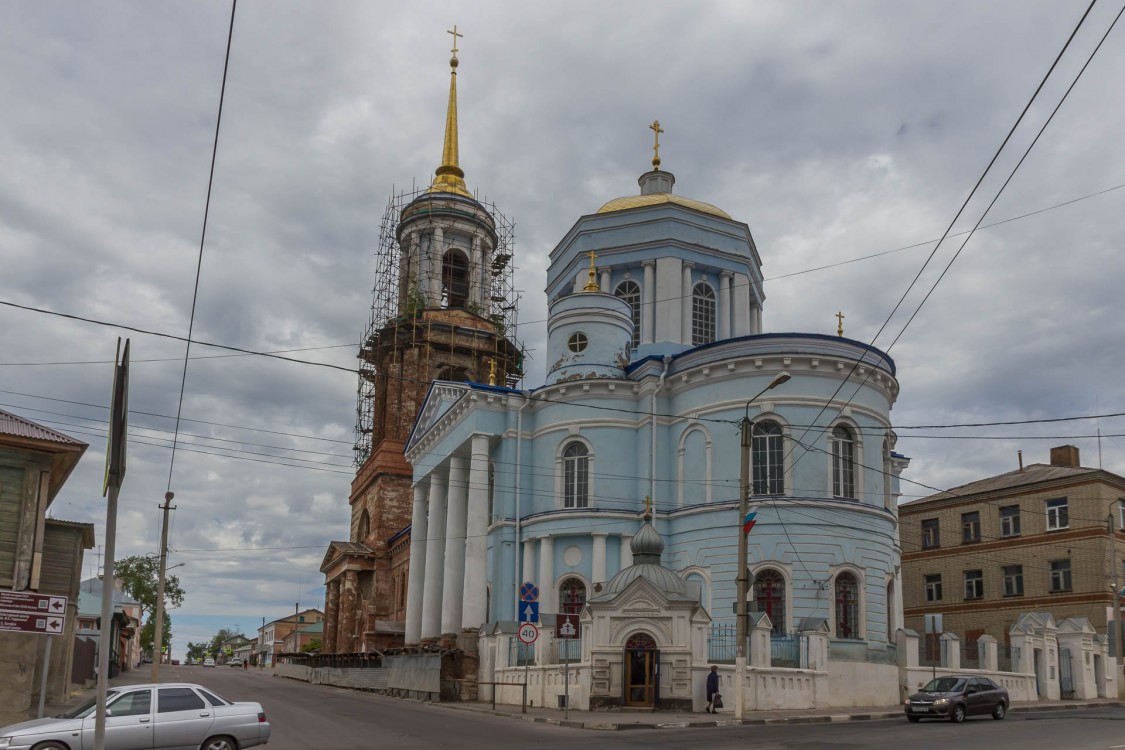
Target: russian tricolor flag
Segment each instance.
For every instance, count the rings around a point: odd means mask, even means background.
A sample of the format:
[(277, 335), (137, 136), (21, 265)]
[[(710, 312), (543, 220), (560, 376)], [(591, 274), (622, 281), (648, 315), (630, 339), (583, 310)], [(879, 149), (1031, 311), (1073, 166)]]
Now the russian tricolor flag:
[(749, 509), (750, 510), (743, 519), (743, 532), (748, 535), (752, 529), (756, 522), (757, 507)]

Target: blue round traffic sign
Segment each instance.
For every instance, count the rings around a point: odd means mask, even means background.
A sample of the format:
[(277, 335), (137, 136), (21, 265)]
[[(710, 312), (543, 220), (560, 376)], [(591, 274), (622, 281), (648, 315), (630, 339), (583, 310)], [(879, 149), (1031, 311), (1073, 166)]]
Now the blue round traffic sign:
[(525, 582), (521, 585), (520, 594), (521, 600), (525, 602), (534, 602), (538, 600), (539, 594), (538, 586), (530, 582)]

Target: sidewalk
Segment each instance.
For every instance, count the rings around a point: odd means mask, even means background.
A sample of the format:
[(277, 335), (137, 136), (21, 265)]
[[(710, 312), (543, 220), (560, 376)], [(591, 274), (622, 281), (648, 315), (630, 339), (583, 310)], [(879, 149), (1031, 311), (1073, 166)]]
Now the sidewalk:
[[(594, 711), (570, 710), (567, 718), (563, 710), (530, 706), (524, 714), (519, 706), (497, 705), (494, 710), (490, 703), (441, 703), (434, 706), (454, 710), (469, 711), (514, 719), (589, 730), (616, 731), (636, 729), (655, 729), (672, 728), (822, 723), (904, 718), (902, 705), (813, 709), (751, 711), (741, 722), (735, 721), (731, 709), (725, 709), (716, 714), (677, 712), (656, 712), (640, 710)], [(1073, 700), (1055, 701), (1015, 702), (1009, 708), (1009, 713), (1068, 710), (1095, 707), (1123, 707), (1125, 703), (1118, 700), (1098, 699), (1082, 701)]]

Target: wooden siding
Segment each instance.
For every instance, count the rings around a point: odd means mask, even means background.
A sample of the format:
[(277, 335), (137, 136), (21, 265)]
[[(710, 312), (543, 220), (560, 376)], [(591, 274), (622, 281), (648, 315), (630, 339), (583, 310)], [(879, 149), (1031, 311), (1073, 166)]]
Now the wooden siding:
[(67, 596), (76, 601), (79, 577), (81, 538), (81, 529), (56, 525), (48, 522), (45, 529), (42, 569), (41, 568), (39, 593)]
[(20, 527), (25, 471), (21, 468), (0, 465), (0, 586), (10, 587), (13, 581)]

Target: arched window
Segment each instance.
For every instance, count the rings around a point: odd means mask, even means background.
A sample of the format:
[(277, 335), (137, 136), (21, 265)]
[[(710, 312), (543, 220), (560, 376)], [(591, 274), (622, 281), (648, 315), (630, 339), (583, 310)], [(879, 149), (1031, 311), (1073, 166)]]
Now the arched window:
[(637, 348), (640, 341), (641, 313), (641, 291), (639, 286), (635, 281), (627, 280), (616, 286), (615, 295), (627, 302), (630, 307), (633, 326), (632, 348)]
[(784, 495), (784, 438), (781, 425), (774, 420), (765, 420), (753, 424), (752, 441), (752, 465), (753, 469), (752, 484), (753, 495)]
[(855, 499), (854, 467), (854, 438), (852, 430), (848, 426), (840, 424), (833, 429), (831, 442), (832, 456), (832, 482), (833, 496), (851, 499)]
[(772, 622), (772, 634), (782, 634), (786, 633), (785, 610), (785, 580), (781, 573), (773, 569), (766, 569), (759, 572), (754, 579), (754, 599), (755, 611), (766, 613)]
[(713, 288), (708, 284), (701, 282), (695, 285), (693, 289), (692, 308), (692, 345), (699, 345), (714, 342), (716, 333), (716, 297)]
[(566, 446), (563, 455), (563, 496), (565, 508), (584, 508), (589, 506), (589, 457), (587, 448), (583, 443), (575, 441)]
[(364, 509), (361, 513), (358, 521), (357, 530), (357, 541), (361, 542), (366, 542), (366, 539), (370, 533), (370, 516), (368, 510)]
[(587, 592), (584, 583), (578, 578), (570, 577), (563, 581), (559, 589), (559, 606), (558, 613), (563, 614), (580, 614), (586, 602)]
[(835, 579), (835, 600), (836, 638), (859, 638), (859, 586), (855, 575), (849, 572), (842, 572)]
[(451, 249), (444, 254), (442, 262), (442, 283), (443, 305), (449, 308), (464, 308), (468, 302), (469, 284), (468, 263), (464, 254), (459, 249)]

